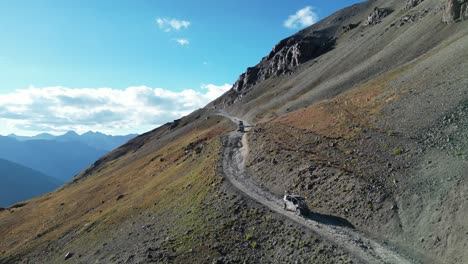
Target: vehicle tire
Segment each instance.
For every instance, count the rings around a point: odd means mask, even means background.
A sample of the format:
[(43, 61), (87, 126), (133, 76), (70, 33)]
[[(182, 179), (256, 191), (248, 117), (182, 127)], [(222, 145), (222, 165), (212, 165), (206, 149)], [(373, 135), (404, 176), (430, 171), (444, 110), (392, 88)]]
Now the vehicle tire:
[(286, 203), (283, 203), (283, 209), (286, 210), (287, 208)]
[(297, 216), (301, 216), (302, 214), (302, 213), (301, 209), (297, 208), (296, 210), (296, 214)]

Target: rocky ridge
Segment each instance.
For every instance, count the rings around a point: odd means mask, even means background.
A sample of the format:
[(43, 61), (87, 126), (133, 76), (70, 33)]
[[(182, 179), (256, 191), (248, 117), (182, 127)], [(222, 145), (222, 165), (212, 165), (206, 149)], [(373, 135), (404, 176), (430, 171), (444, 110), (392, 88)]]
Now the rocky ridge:
[(241, 75), (231, 89), (241, 97), (248, 89), (257, 83), (265, 80), (273, 76), (277, 76), (290, 73), (297, 67), (303, 63), (321, 55), (333, 48), (335, 41), (336, 40), (325, 32), (316, 31), (312, 36), (306, 36), (296, 35), (285, 39), (279, 42), (273, 49), (268, 56), (264, 57), (258, 65), (247, 68), (246, 72)]

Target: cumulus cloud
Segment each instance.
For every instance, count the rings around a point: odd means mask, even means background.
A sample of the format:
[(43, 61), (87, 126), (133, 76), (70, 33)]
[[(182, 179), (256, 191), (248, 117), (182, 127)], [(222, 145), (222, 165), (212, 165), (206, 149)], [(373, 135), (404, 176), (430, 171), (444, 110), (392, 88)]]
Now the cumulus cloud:
[(190, 43), (191, 42), (187, 39), (182, 38), (174, 40), (180, 45), (183, 46), (189, 45)]
[(201, 86), (201, 90), (188, 89), (176, 92), (161, 88), (153, 88), (145, 86), (139, 86), (129, 87), (123, 90), (107, 88), (91, 88), (75, 89), (64, 87), (48, 87), (40, 88), (32, 87), (5, 94), (0, 94), (0, 127), (8, 131), (62, 132), (70, 130), (85, 132), (90, 130), (116, 134), (124, 132), (137, 132), (141, 133), (178, 118), (204, 106), (227, 91), (232, 86), (227, 84), (221, 85), (207, 84)]
[(293, 29), (297, 29), (307, 27), (317, 22), (318, 20), (318, 14), (313, 11), (313, 7), (309, 6), (307, 6), (299, 10), (294, 14), (288, 17), (288, 19), (284, 21), (284, 25), (286, 28)]
[(160, 29), (166, 32), (169, 32), (173, 30), (179, 31), (181, 29), (185, 29), (189, 27), (191, 23), (191, 22), (183, 20), (179, 20), (174, 18), (157, 18), (156, 21)]

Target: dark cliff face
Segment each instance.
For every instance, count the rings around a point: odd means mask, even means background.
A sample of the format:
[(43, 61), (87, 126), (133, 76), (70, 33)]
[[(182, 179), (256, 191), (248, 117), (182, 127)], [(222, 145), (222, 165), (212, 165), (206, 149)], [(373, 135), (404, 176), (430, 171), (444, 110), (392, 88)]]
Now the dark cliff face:
[(260, 63), (253, 67), (247, 68), (246, 72), (240, 75), (240, 76), (229, 92), (233, 94), (234, 98), (231, 95), (232, 102), (227, 102), (228, 104), (234, 102), (248, 92), (251, 87), (260, 82), (274, 76), (278, 76), (291, 73), (300, 65), (325, 53), (333, 49), (336, 39), (331, 35), (326, 33), (326, 31), (315, 31), (310, 35), (305, 36), (301, 35), (295, 35), (279, 42), (272, 50), (269, 55), (263, 58)]

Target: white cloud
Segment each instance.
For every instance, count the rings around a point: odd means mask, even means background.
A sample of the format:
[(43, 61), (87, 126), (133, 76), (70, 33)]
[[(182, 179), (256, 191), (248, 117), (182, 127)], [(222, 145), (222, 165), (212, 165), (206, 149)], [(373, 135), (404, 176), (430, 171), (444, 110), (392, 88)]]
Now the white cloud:
[(72, 130), (82, 133), (91, 130), (114, 134), (120, 134), (132, 132), (141, 133), (178, 118), (204, 106), (231, 88), (229, 84), (219, 85), (208, 84), (202, 86), (200, 90), (187, 89), (180, 92), (176, 92), (161, 88), (153, 88), (145, 86), (129, 87), (123, 90), (108, 88), (89, 88), (75, 89), (64, 87), (52, 87), (20, 89), (8, 94), (0, 94), (0, 133), (4, 134), (13, 132), (21, 134), (33, 134), (37, 132), (61, 132)]
[(207, 90), (206, 95), (207, 96), (210, 98), (217, 98), (223, 94), (227, 91), (232, 87), (232, 85), (226, 84), (218, 86), (213, 84), (204, 84), (200, 87), (203, 89)]
[(156, 20), (157, 25), (158, 23), (159, 28), (166, 32), (169, 32), (173, 30), (179, 31), (181, 29), (185, 29), (189, 27), (191, 23), (191, 22), (183, 20), (180, 20), (172, 18), (159, 18), (157, 19)]
[(175, 41), (182, 46), (185, 46), (190, 44), (190, 41), (189, 40), (184, 38), (179, 38), (181, 39), (176, 39)]
[(317, 22), (318, 20), (318, 14), (313, 11), (313, 7), (309, 6), (307, 6), (302, 9), (299, 10), (294, 14), (288, 17), (288, 18), (285, 22), (284, 20), (284, 25), (286, 28), (293, 29), (297, 29), (307, 27)]

